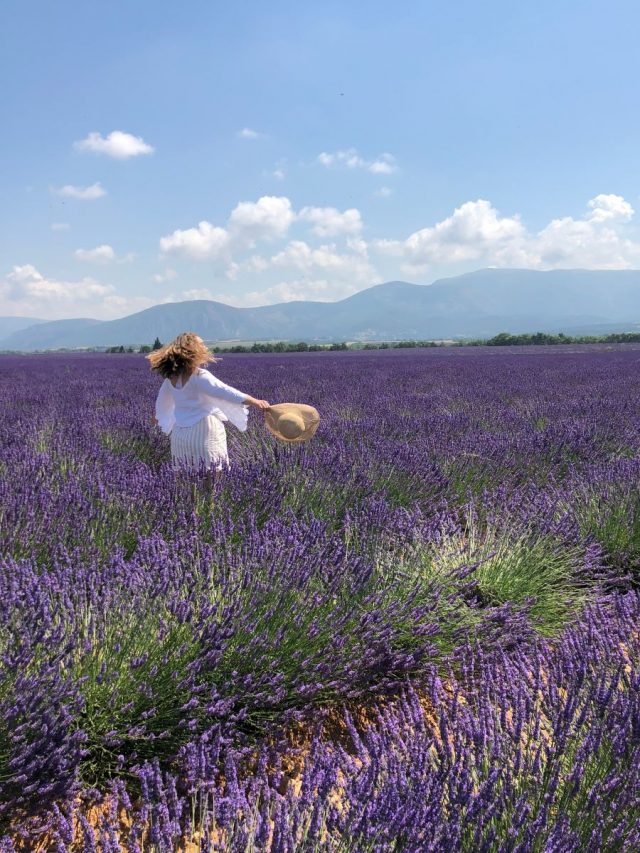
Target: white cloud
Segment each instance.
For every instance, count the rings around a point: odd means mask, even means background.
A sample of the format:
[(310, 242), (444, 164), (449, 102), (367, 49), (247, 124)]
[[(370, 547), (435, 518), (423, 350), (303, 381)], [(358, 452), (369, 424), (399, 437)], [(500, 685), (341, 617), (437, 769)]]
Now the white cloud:
[(89, 250), (79, 249), (75, 250), (74, 254), (77, 260), (86, 262), (97, 263), (105, 263), (115, 259), (115, 253), (112, 247), (106, 244), (101, 245)]
[(259, 255), (253, 255), (239, 262), (230, 262), (225, 273), (228, 279), (232, 280), (236, 280), (239, 274), (245, 272), (253, 274), (260, 273), (268, 269), (270, 264), (269, 260)]
[(51, 226), (51, 230), (59, 232), (61, 231), (65, 231), (70, 229), (70, 225), (67, 223), (52, 223)]
[(521, 251), (522, 265), (541, 269), (562, 268), (622, 269), (636, 267), (640, 264), (640, 243), (630, 238), (626, 233), (627, 223), (634, 215), (633, 207), (621, 196), (613, 194), (599, 194), (587, 202), (588, 209), (582, 218), (564, 217), (553, 220), (535, 235), (526, 234)]
[(414, 273), (424, 272), (432, 266), (474, 261), (490, 266), (548, 269), (553, 268), (585, 268), (604, 269), (629, 268), (640, 264), (640, 243), (632, 241), (620, 229), (634, 214), (632, 206), (620, 196), (602, 194), (590, 199), (584, 218), (565, 217), (553, 220), (536, 234), (529, 233), (518, 216), (503, 216), (486, 200), (469, 201), (454, 210), (453, 214), (435, 225), (415, 232), (405, 240), (378, 240), (372, 244), (377, 251), (401, 259), (403, 271)]
[(143, 296), (124, 296), (115, 293), (107, 296), (103, 299), (101, 304), (96, 310), (100, 314), (100, 318), (111, 317), (123, 317), (135, 312), (141, 311), (158, 303), (158, 300)]
[[(200, 223), (197, 229), (177, 232), (161, 239), (161, 250), (166, 251), (178, 251), (195, 258), (202, 257), (213, 258), (225, 264), (225, 275), (229, 281), (242, 280), (243, 275), (256, 276), (268, 271), (289, 269), (294, 272), (295, 289), (291, 290), (288, 282), (280, 282), (278, 290), (261, 290), (259, 300), (280, 298), (287, 294), (304, 294), (303, 281), (315, 282), (315, 291), (324, 293), (327, 299), (332, 298), (329, 293), (344, 295), (378, 281), (380, 277), (368, 258), (368, 244), (361, 238), (362, 224), (360, 213), (355, 209), (340, 211), (335, 208), (305, 207), (297, 215), (286, 197), (264, 197), (255, 202), (243, 202), (236, 206), (228, 218), (227, 227), (214, 230), (210, 223)], [(346, 248), (339, 249), (333, 243), (314, 246), (303, 240), (293, 240), (269, 257), (257, 253), (235, 259), (232, 254), (253, 248), (258, 242), (276, 241), (285, 237), (292, 223), (298, 219), (312, 224), (312, 231), (317, 237), (340, 236), (345, 238)]]
[(373, 160), (368, 160), (362, 157), (355, 148), (350, 148), (331, 153), (323, 152), (316, 158), (320, 164), (328, 168), (335, 166), (343, 166), (350, 169), (363, 169), (375, 174), (390, 174), (397, 171), (397, 166), (394, 156), (388, 153), (383, 153)]
[(386, 198), (392, 195), (392, 189), (388, 187), (384, 186), (374, 191), (374, 196), (382, 198)]
[(124, 316), (152, 305), (156, 301), (142, 296), (122, 296), (111, 284), (104, 284), (90, 277), (85, 277), (75, 282), (47, 277), (31, 264), (14, 267), (4, 279), (0, 278), (0, 313), (9, 316), (43, 316), (49, 318), (72, 318), (93, 316), (103, 319)]
[(229, 215), (226, 228), (215, 226), (206, 221), (200, 222), (197, 227), (184, 230), (178, 229), (171, 234), (161, 238), (160, 246), (162, 253), (176, 252), (195, 259), (217, 259), (231, 263), (231, 251), (236, 250), (244, 250), (252, 248), (260, 241), (272, 241), (284, 237), (295, 218), (289, 199), (285, 197), (263, 196), (256, 202), (240, 202)]
[(208, 288), (192, 288), (178, 292), (174, 292), (164, 297), (155, 304), (163, 304), (180, 302), (184, 301), (207, 300), (222, 302), (226, 304), (233, 304), (235, 297), (229, 294), (225, 294), (215, 293)]
[(171, 268), (167, 268), (161, 273), (157, 273), (153, 275), (153, 281), (156, 283), (161, 283), (172, 280), (176, 278), (178, 274), (176, 270)]
[(196, 227), (184, 230), (177, 229), (171, 234), (160, 239), (160, 248), (162, 252), (182, 254), (192, 258), (201, 260), (218, 258), (226, 254), (229, 247), (229, 235), (226, 229), (215, 226), (203, 219)]
[(474, 202), (468, 202), (455, 210), (452, 215), (439, 223), (432, 229), (427, 228), (409, 238), (409, 244), (417, 255), (429, 259), (440, 259), (443, 254), (450, 255), (452, 251), (457, 258), (464, 259), (474, 257), (491, 248), (519, 238), (524, 234), (524, 229), (518, 217), (502, 217), (496, 209), (487, 201), (480, 199)]
[(257, 275), (268, 270), (288, 268), (306, 276), (330, 275), (340, 282), (340, 288), (348, 281), (353, 282), (359, 286), (364, 286), (380, 279), (379, 275), (371, 264), (368, 255), (366, 242), (359, 237), (349, 237), (346, 242), (348, 251), (340, 251), (333, 243), (314, 247), (302, 240), (292, 240), (282, 249), (269, 258), (258, 255), (254, 255), (241, 261), (229, 263), (226, 273), (227, 278), (234, 281), (246, 273)]
[[(263, 196), (256, 202), (241, 202), (232, 210), (225, 227), (214, 226), (206, 221), (200, 222), (197, 227), (183, 230), (179, 229), (160, 239), (160, 250), (165, 253), (176, 252), (195, 259), (218, 260), (227, 264), (226, 276), (230, 279), (236, 279), (240, 271), (261, 272), (269, 266), (282, 264), (282, 253), (268, 261), (258, 255), (239, 261), (233, 260), (233, 253), (253, 248), (260, 242), (273, 242), (285, 237), (296, 218), (312, 223), (312, 231), (316, 236), (325, 237), (342, 235), (348, 238), (358, 237), (362, 229), (362, 220), (358, 209), (349, 209), (342, 212), (334, 208), (304, 207), (297, 216), (288, 197)], [(340, 256), (324, 246), (316, 250), (315, 261), (307, 259), (306, 263), (327, 264), (329, 257)], [(363, 258), (357, 258), (358, 274), (362, 276)], [(298, 241), (297, 245), (311, 250), (306, 243)], [(290, 247), (287, 254), (293, 253)]]
[(231, 280), (242, 279), (242, 273), (249, 273), (253, 276), (269, 271), (271, 275), (278, 270), (278, 277), (285, 271), (291, 271), (290, 276), (274, 284), (253, 290), (247, 294), (212, 294), (209, 290), (209, 297), (238, 306), (251, 306), (303, 299), (327, 301), (343, 298), (380, 280), (380, 276), (369, 260), (367, 243), (357, 234), (346, 239), (347, 250), (340, 250), (335, 244), (327, 244), (314, 247), (301, 240), (290, 241), (285, 247), (268, 258), (257, 254), (227, 267), (226, 276)]
[[(640, 266), (640, 243), (631, 238), (628, 224), (634, 210), (622, 196), (602, 194), (590, 199), (582, 216), (554, 219), (535, 234), (528, 230), (517, 213), (503, 214), (484, 198), (465, 202), (440, 221), (409, 234), (405, 239), (364, 241), (361, 212), (354, 208), (342, 211), (336, 208), (306, 206), (296, 213), (286, 197), (265, 196), (255, 202), (242, 202), (235, 207), (222, 228), (203, 221), (195, 228), (175, 232), (161, 239), (162, 251), (179, 252), (190, 257), (214, 259), (228, 280), (241, 283), (264, 275), (264, 289), (254, 288), (249, 297), (235, 296), (235, 304), (258, 304), (292, 298), (340, 298), (383, 279), (369, 255), (372, 250), (389, 258), (384, 272), (390, 277), (399, 273), (420, 274), (436, 267), (441, 275), (481, 266), (533, 268), (537, 269), (583, 267), (607, 269)], [(264, 251), (250, 252), (259, 244), (286, 240), (295, 221), (308, 225), (308, 239), (289, 239), (267, 255)]]
[(295, 216), (289, 199), (285, 197), (263, 196), (256, 202), (241, 202), (233, 210), (228, 221), (229, 231), (236, 243), (244, 244), (252, 248), (258, 240), (273, 240), (284, 237), (294, 220)]
[(0, 298), (3, 304), (28, 313), (43, 313), (43, 305), (47, 310), (52, 307), (69, 316), (77, 316), (79, 308), (78, 303), (94, 302), (105, 298), (115, 291), (111, 285), (104, 285), (91, 278), (84, 278), (79, 281), (73, 282), (46, 278), (31, 263), (20, 266), (15, 266), (0, 284)]
[(613, 194), (599, 194), (588, 202), (591, 213), (588, 218), (593, 222), (601, 222), (612, 219), (630, 220), (634, 214), (634, 208), (621, 196)]
[(313, 248), (303, 241), (297, 240), (291, 242), (281, 251), (275, 254), (270, 260), (270, 266), (275, 267), (285, 267), (301, 271), (310, 276), (315, 276), (317, 271), (321, 271), (324, 276), (330, 275), (336, 281), (357, 283), (364, 285), (371, 284), (378, 279), (378, 274), (369, 261), (367, 255), (360, 252), (353, 252), (341, 253), (334, 244), (324, 245)]
[(255, 290), (240, 296), (232, 295), (220, 295), (215, 297), (220, 301), (240, 307), (255, 307), (263, 305), (271, 305), (285, 302), (307, 300), (329, 302), (345, 298), (361, 289), (351, 283), (320, 278), (304, 278), (283, 281), (262, 290)]
[(255, 299), (259, 298), (267, 301), (267, 304), (277, 302), (287, 302), (296, 300), (333, 301), (344, 298), (358, 291), (359, 287), (347, 282), (338, 282), (328, 279), (312, 279), (306, 278), (297, 280), (282, 282), (271, 287), (261, 293), (256, 292), (251, 295)]
[(84, 139), (74, 143), (74, 147), (77, 151), (104, 154), (115, 159), (127, 159), (137, 156), (150, 154), (154, 152), (154, 147), (145, 142), (141, 137), (137, 137), (131, 134), (117, 130), (112, 132), (105, 138), (100, 133), (92, 132)]
[(251, 128), (246, 127), (237, 132), (237, 135), (239, 138), (252, 140), (256, 139), (261, 138), (265, 135)]
[(374, 245), (382, 252), (404, 258), (407, 268), (413, 271), (422, 271), (432, 264), (466, 261), (481, 257), (499, 248), (503, 250), (524, 236), (524, 228), (517, 217), (502, 217), (488, 201), (481, 199), (460, 205), (452, 215), (434, 226), (425, 228), (413, 233), (404, 241), (378, 241)]
[(354, 237), (348, 237), (346, 241), (347, 247), (352, 251), (363, 256), (367, 256), (368, 250), (368, 244), (365, 240), (358, 236)]
[(68, 197), (83, 200), (93, 200), (104, 196), (108, 193), (102, 186), (99, 181), (89, 186), (85, 187), (70, 185), (66, 185), (56, 190), (56, 194), (62, 197)]
[(194, 288), (182, 292), (178, 297), (182, 300), (207, 300), (222, 301), (208, 289), (204, 288)]
[(265, 176), (269, 177), (274, 178), (279, 181), (283, 181), (287, 176), (287, 158), (280, 158), (275, 164), (273, 170), (269, 170), (265, 172)]
[(393, 155), (384, 152), (380, 157), (369, 164), (368, 170), (374, 174), (390, 174), (398, 170)]
[(359, 234), (362, 229), (362, 219), (359, 211), (353, 207), (342, 212), (332, 207), (303, 207), (298, 215), (301, 220), (313, 223), (312, 233), (320, 237), (328, 237), (342, 235), (352, 235)]
[(114, 261), (120, 264), (132, 262), (136, 257), (135, 253), (130, 252), (122, 256), (118, 257), (111, 246), (107, 244), (103, 244), (89, 250), (79, 249), (75, 250), (74, 255), (77, 261), (93, 263), (108, 263)]
[(530, 241), (529, 249), (530, 257), (528, 266), (544, 268), (569, 268), (620, 269), (636, 267), (640, 262), (640, 243), (631, 240), (618, 233), (614, 228), (602, 224), (604, 220), (593, 219), (577, 220), (570, 217), (565, 217), (551, 222)]

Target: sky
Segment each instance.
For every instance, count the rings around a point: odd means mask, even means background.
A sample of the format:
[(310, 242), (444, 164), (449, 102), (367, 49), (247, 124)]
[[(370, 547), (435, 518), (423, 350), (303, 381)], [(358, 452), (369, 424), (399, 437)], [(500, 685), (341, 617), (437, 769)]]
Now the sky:
[(239, 306), (266, 305), (295, 299), (336, 300), (386, 280), (403, 280), (423, 284), (483, 267), (640, 269), (640, 174), (639, 4), (633, 0), (484, 0), (354, 1), (152, 0), (7, 0), (0, 17), (0, 315), (54, 319), (72, 317), (118, 318), (158, 303), (207, 298)]

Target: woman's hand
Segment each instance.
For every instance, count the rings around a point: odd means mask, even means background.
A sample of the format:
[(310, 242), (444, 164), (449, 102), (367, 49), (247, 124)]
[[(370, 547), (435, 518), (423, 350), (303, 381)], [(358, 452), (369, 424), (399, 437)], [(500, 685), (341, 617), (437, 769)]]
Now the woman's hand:
[(245, 399), (245, 403), (256, 407), (261, 410), (267, 410), (270, 406), (269, 402), (265, 400), (257, 399), (248, 395)]

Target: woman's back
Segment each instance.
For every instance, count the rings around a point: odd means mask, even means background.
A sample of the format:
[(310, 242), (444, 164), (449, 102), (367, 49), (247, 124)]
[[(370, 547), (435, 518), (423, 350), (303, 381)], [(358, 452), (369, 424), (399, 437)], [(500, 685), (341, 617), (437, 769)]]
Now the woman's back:
[(222, 420), (230, 420), (241, 429), (246, 429), (246, 410), (244, 406), (246, 395), (224, 383), (204, 368), (198, 368), (184, 381), (180, 375), (165, 379), (159, 394), (160, 413), (171, 414), (173, 424), (182, 427), (194, 426), (200, 419), (214, 413)]

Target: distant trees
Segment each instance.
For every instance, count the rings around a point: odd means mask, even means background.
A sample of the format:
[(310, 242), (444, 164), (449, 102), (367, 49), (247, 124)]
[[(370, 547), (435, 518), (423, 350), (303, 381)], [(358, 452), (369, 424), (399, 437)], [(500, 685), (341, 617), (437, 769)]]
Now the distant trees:
[(486, 341), (486, 345), (491, 346), (526, 345), (550, 345), (574, 342), (574, 339), (561, 333), (555, 335), (547, 333), (538, 332), (531, 334), (512, 335), (507, 333), (501, 333)]
[(245, 349), (249, 352), (285, 352), (289, 351), (302, 352), (309, 350), (309, 346), (306, 342), (290, 343), (281, 342), (271, 343), (256, 343)]
[(315, 352), (327, 350), (341, 350), (348, 349), (349, 345), (345, 343), (325, 344), (308, 344), (304, 342), (292, 343), (286, 342), (257, 343), (250, 345), (235, 345), (228, 347), (213, 346), (211, 350), (215, 353), (275, 353), (298, 352)]
[[(106, 348), (106, 353), (133, 353), (137, 350), (132, 346), (117, 345), (119, 346), (113, 346)], [(140, 345), (137, 351), (138, 353), (145, 354), (157, 349), (161, 348), (162, 345), (157, 336), (153, 346), (146, 344)]]
[[(216, 346), (210, 347), (214, 353), (282, 353), (393, 349), (426, 348), (446, 346), (534, 346), (543, 345), (640, 343), (640, 332), (614, 333), (598, 336), (570, 336), (563, 333), (553, 334), (541, 332), (515, 335), (503, 332), (489, 339), (465, 340), (445, 342), (409, 340), (386, 342), (309, 344), (303, 341), (295, 343), (285, 341), (234, 345), (227, 347)], [(141, 345), (136, 352), (145, 354), (163, 347), (157, 336), (153, 345)], [(132, 353), (136, 350), (131, 346), (119, 345), (107, 348), (106, 353)]]
[(379, 343), (351, 344), (344, 342), (321, 344), (309, 344), (305, 342), (292, 343), (282, 342), (255, 343), (251, 345), (235, 345), (228, 347), (213, 346), (212, 351), (216, 353), (277, 353), (300, 352), (344, 351), (356, 349), (364, 349), (369, 350), (376, 349), (422, 347), (430, 347), (437, 346), (435, 342), (427, 341), (422, 342), (410, 341), (403, 341), (394, 343)]
[(514, 335), (504, 332), (486, 340), (468, 342), (472, 345), (503, 346), (528, 346), (598, 343), (635, 343), (640, 342), (640, 332), (622, 333), (614, 333), (606, 335), (596, 336), (592, 335), (570, 336), (563, 333), (553, 334), (538, 332), (530, 334), (520, 334)]
[(362, 346), (362, 349), (367, 350), (386, 349), (421, 348), (430, 348), (444, 345), (433, 341), (426, 341), (406, 340), (406, 341), (371, 343), (367, 343)]
[(439, 346), (435, 341), (424, 341), (408, 340), (406, 341), (400, 341), (392, 345), (395, 348), (427, 348)]

